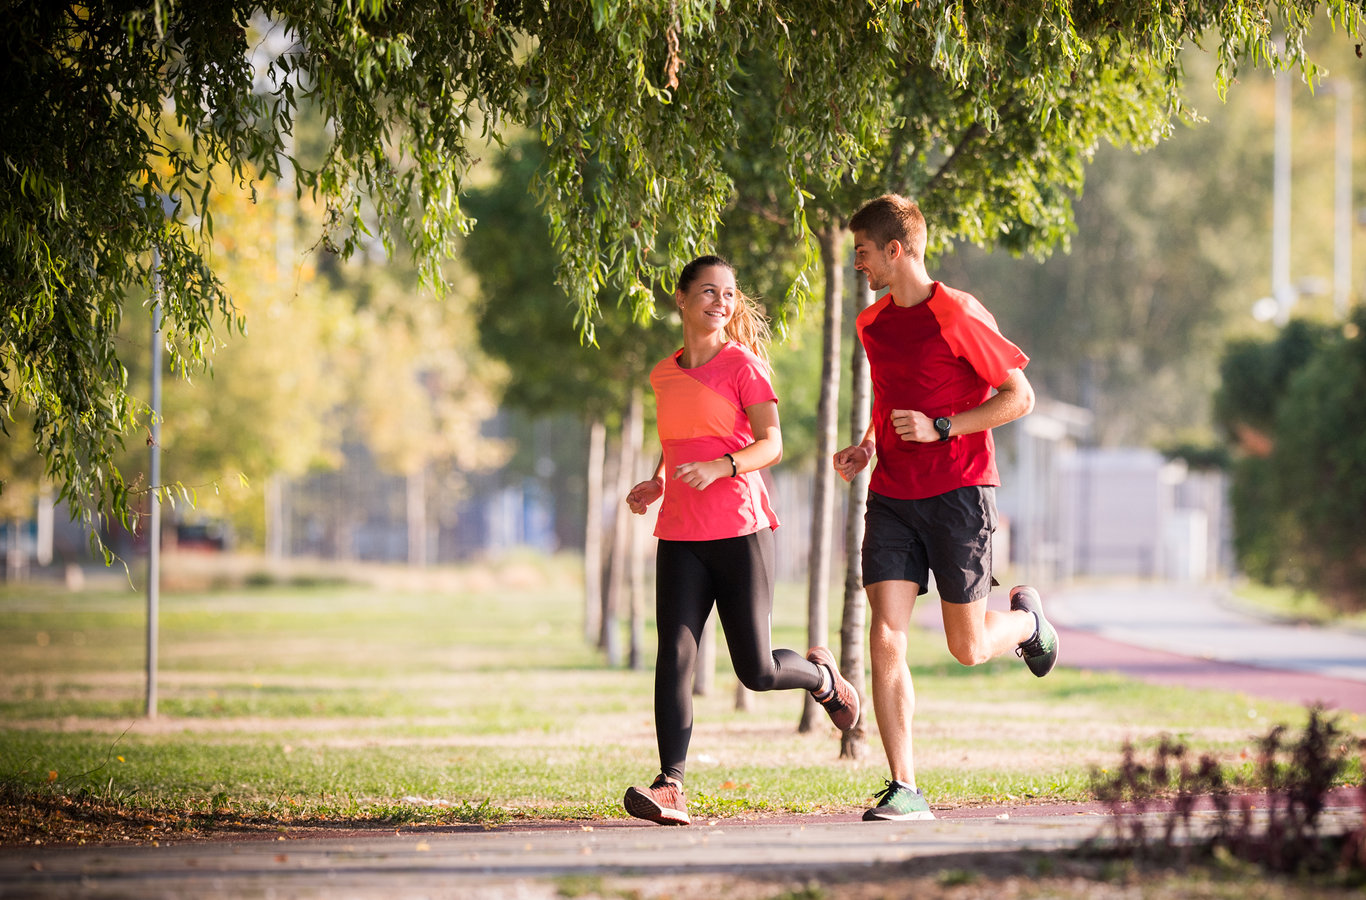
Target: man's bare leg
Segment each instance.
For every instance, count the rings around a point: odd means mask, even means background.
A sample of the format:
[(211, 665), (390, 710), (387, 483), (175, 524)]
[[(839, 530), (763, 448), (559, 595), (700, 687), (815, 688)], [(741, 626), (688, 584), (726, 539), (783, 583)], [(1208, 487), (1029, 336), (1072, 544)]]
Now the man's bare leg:
[(986, 609), (987, 597), (970, 603), (940, 602), (948, 648), (956, 660), (966, 666), (975, 666), (1014, 650), (1019, 644), (1033, 636), (1036, 625), (1034, 615), (1022, 610), (999, 611)]
[(915, 704), (913, 684), (906, 660), (908, 629), (919, 587), (916, 583), (904, 581), (883, 581), (866, 586), (870, 612), (870, 655), (874, 709), (878, 727), (893, 779), (912, 787), (916, 785), (913, 761), (911, 730)]

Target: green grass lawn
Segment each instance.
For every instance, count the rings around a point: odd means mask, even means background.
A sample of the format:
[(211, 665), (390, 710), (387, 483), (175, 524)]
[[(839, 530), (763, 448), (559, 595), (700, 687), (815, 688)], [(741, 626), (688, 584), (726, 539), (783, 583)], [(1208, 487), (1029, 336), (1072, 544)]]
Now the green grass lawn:
[[(623, 816), (618, 802), (628, 784), (647, 783), (657, 771), (651, 709), (654, 638), (650, 623), (643, 671), (610, 669), (582, 636), (582, 598), (576, 566), (559, 558), (453, 572), (441, 588), (338, 583), (309, 586), (263, 584), (161, 594), (159, 717), (143, 718), (145, 596), (127, 585), (75, 593), (50, 585), (7, 586), (0, 593), (0, 782), (12, 793), (93, 797), (129, 808), (232, 813), (289, 822), (303, 818), (486, 821), (514, 817)], [(1117, 764), (1124, 741), (1150, 747), (1165, 733), (1250, 773), (1258, 739), (1276, 723), (1301, 728), (1307, 712), (1295, 706), (1231, 694), (1159, 687), (1063, 667), (1037, 680), (1013, 657), (968, 671), (950, 658), (938, 633), (913, 636), (911, 652), (918, 703), (915, 742), (919, 782), (935, 805), (977, 804), (1005, 798), (1075, 800), (1089, 797), (1091, 772)], [(887, 774), (874, 726), (863, 760), (840, 760), (838, 735), (826, 722), (813, 734), (797, 734), (802, 697), (793, 693), (757, 695), (751, 712), (734, 710), (735, 679), (722, 646), (714, 693), (698, 699), (687, 786), (694, 816), (863, 807)], [(804, 588), (784, 586), (774, 615), (775, 645), (805, 649)], [(1362, 724), (1352, 717), (1340, 725), (1358, 735)]]

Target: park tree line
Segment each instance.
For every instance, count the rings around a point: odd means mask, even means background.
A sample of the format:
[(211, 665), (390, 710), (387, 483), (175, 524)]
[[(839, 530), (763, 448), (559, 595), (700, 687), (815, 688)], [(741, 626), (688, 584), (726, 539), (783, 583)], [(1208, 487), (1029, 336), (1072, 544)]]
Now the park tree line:
[[(590, 4), (381, 2), (326, 7), (299, 1), (33, 9), (4, 37), (10, 100), (0, 113), (2, 262), (0, 396), (6, 424), (33, 446), (57, 492), (75, 508), (129, 522), (138, 496), (171, 489), (132, 478), (121, 447), (146, 429), (147, 411), (132, 388), (133, 354), (121, 335), (143, 333), (155, 262), (172, 366), (187, 377), (203, 372), (220, 340), (232, 343), (261, 311), (232, 282), (215, 248), (224, 241), (234, 190), (255, 201), (272, 185), (285, 184), (315, 224), (310, 247), (341, 260), (402, 253), (412, 259), (412, 280), (383, 274), (342, 302), (326, 287), (294, 278), (300, 342), (314, 329), (339, 350), (311, 402), (358, 416), (326, 427), (366, 438), (396, 471), (425, 472), (429, 450), (455, 470), (476, 463), (459, 455), (478, 407), (480, 379), (451, 360), (477, 361), (459, 313), (418, 309), (417, 290), (454, 297), (464, 270), (450, 263), (509, 207), (500, 201), (473, 216), (472, 180), (516, 133), (531, 136), (537, 161), (521, 189), (545, 230), (549, 251), (511, 250), (509, 279), (541, 263), (563, 297), (537, 322), (516, 315), (517, 288), (485, 296), (478, 310), (484, 352), (536, 356), (532, 338), (541, 327), (567, 335), (582, 353), (524, 359), (529, 375), (550, 360), (547, 388), (509, 382), (508, 403), (577, 409), (605, 454), (607, 428), (615, 428), (619, 475), (644, 428), (642, 380), (629, 369), (657, 358), (658, 306), (682, 261), (715, 246), (732, 256), (782, 324), (806, 315), (822, 322), (812, 445), (820, 510), (834, 504), (828, 458), (839, 439), (842, 372), (860, 372), (843, 327), (856, 304), (842, 256), (848, 215), (863, 199), (892, 188), (918, 197), (933, 226), (930, 252), (939, 260), (965, 245), (1040, 258), (1065, 245), (1079, 224), (1103, 237), (1105, 221), (1079, 222), (1075, 206), (1100, 148), (1151, 149), (1192, 117), (1185, 91), (1192, 44), (1206, 47), (1198, 75), (1220, 95), (1252, 65), (1294, 69), (1312, 81), (1317, 71), (1304, 49), (1309, 30), (1359, 41), (1360, 10), (1347, 0), (1269, 2), (848, 4), (843, 2)], [(1152, 326), (1136, 360), (1113, 333), (1090, 354), (1114, 366), (1136, 397), (1160, 350), (1192, 356), (1194, 345), (1163, 348), (1164, 334), (1207, 336), (1204, 323), (1178, 317), (1125, 320), (1162, 282), (1142, 267), (1160, 252), (1156, 243), (1130, 247), (1128, 277), (1148, 274), (1148, 292), (1049, 288), (1070, 302), (1056, 317), (1060, 349), (1069, 323), (1113, 315), (1121, 332)], [(824, 631), (831, 520), (816, 515), (810, 611), (813, 632)], [(384, 392), (360, 383), (344, 403), (327, 393), (389, 352), (412, 364)], [(566, 398), (553, 391), (580, 365), (612, 388)], [(1050, 376), (1080, 392), (1099, 382), (1082, 367)], [(268, 473), (289, 472), (297, 463), (286, 434)], [(253, 430), (252, 411), (243, 420), (206, 422), (204, 432)], [(323, 123), (316, 140), (299, 140), (311, 116)], [(420, 429), (396, 409), (423, 409)]]
[[(1319, 10), (1354, 34), (1359, 28), (1357, 5), (1349, 2), (1116, 3), (1075, 12), (1069, 4), (730, 4), (693, 0), (668, 5), (391, 2), (333, 6), (294, 0), (236, 3), (173, 2), (127, 6), (36, 6), (12, 18), (1, 63), (9, 90), (0, 118), (5, 164), (0, 222), (5, 326), (0, 345), (0, 409), (30, 418), (34, 442), (64, 500), (126, 519), (133, 489), (114, 456), (122, 440), (142, 427), (147, 411), (131, 396), (117, 338), (129, 299), (152, 285), (154, 265), (166, 289), (159, 299), (172, 366), (187, 372), (204, 365), (217, 333), (242, 322), (211, 255), (219, 181), (256, 188), (260, 179), (284, 179), (324, 210), (323, 239), (345, 257), (377, 240), (388, 251), (407, 246), (424, 284), (439, 291), (447, 284), (443, 268), (469, 224), (461, 206), (470, 174), (492, 137), (517, 124), (537, 135), (548, 156), (535, 193), (550, 222), (560, 284), (574, 302), (578, 328), (590, 338), (601, 320), (599, 300), (605, 286), (624, 296), (636, 317), (653, 310), (653, 286), (714, 237), (736, 195), (735, 154), (748, 144), (772, 149), (755, 174), (800, 239), (830, 224), (807, 200), (895, 182), (924, 197), (946, 243), (957, 236), (1014, 250), (1045, 250), (1065, 236), (1084, 164), (1101, 141), (1147, 147), (1181, 118), (1181, 51), (1189, 41), (1209, 40), (1224, 85), (1243, 63), (1313, 66), (1303, 55), (1303, 37)], [(312, 109), (328, 124), (322, 152), (306, 158), (291, 143), (296, 121)]]
[[(329, 543), (341, 557), (367, 512), (338, 490), (335, 502), (310, 510), (310, 495), (283, 496), (290, 484), (314, 473), (337, 470), (358, 449), (373, 461), (376, 470), (403, 481), (410, 563), (425, 564), (431, 526), (464, 495), (470, 477), (504, 463), (509, 453), (506, 443), (485, 435), (482, 425), (498, 408), (502, 368), (479, 353), (469, 307), (461, 298), (475, 289), (469, 275), (454, 261), (443, 270), (456, 298), (436, 303), (420, 289), (418, 272), (404, 254), (393, 258), (376, 239), (347, 258), (325, 245), (303, 223), (320, 221), (323, 210), (285, 184), (266, 182), (250, 189), (220, 175), (208, 196), (217, 222), (207, 252), (216, 262), (217, 275), (234, 300), (235, 326), (215, 333), (203, 367), (165, 381), (159, 418), (163, 487), (158, 493), (172, 521), (220, 523), (236, 543), (284, 556), (290, 516), (330, 522)], [(55, 494), (34, 446), (33, 417), (20, 405), (0, 465), (6, 518), (30, 519), (39, 493)], [(122, 303), (120, 327), (114, 338), (130, 397), (147, 398), (152, 341), (168, 341), (184, 359), (183, 338), (173, 330), (154, 335), (143, 310), (156, 299), (149, 291), (132, 289)], [(136, 514), (128, 523), (134, 530), (154, 491), (147, 481), (149, 416), (109, 456), (127, 481)], [(291, 138), (299, 159), (321, 153), (325, 125), (318, 117), (301, 117)], [(118, 516), (92, 518), (116, 527), (102, 534), (119, 547)]]

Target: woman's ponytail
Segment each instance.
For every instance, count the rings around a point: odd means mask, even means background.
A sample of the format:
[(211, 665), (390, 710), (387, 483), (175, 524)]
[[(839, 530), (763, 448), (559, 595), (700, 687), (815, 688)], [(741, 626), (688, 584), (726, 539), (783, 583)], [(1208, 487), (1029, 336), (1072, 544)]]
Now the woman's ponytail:
[(768, 348), (771, 338), (769, 319), (763, 307), (755, 300), (742, 292), (737, 291), (735, 307), (732, 317), (726, 328), (726, 334), (729, 339), (741, 343), (763, 362), (771, 372), (771, 362), (769, 357)]

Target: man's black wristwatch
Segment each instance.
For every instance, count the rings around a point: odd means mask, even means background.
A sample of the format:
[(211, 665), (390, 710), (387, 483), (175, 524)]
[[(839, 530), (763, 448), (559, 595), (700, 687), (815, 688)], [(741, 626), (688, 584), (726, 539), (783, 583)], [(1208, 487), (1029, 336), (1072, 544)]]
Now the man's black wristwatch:
[(939, 417), (933, 420), (934, 427), (938, 433), (940, 442), (948, 440), (950, 436), (951, 424), (950, 419), (946, 417)]

